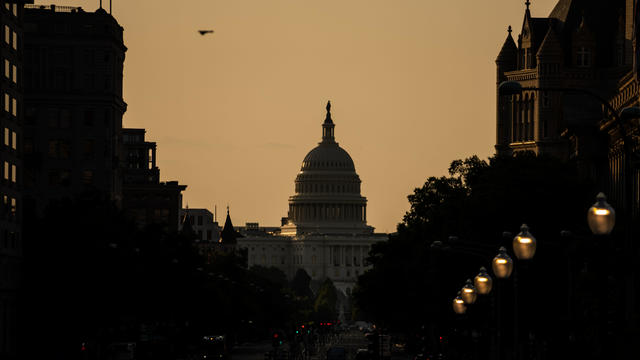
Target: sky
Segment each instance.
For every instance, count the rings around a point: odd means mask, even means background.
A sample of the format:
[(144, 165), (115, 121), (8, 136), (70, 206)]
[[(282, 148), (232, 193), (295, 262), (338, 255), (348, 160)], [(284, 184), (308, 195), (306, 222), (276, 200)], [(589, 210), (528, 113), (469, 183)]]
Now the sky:
[[(523, 23), (525, 0), (446, 1), (428, 0), (226, 0), (113, 0), (113, 15), (124, 28), (126, 52), (124, 76), (124, 97), (129, 106), (123, 120), (123, 127), (147, 129), (147, 140), (158, 142), (158, 164), (163, 181), (177, 180), (188, 186), (182, 203), (192, 208), (218, 208), (218, 221), (223, 221), (224, 209), (229, 204), (234, 225), (256, 222), (266, 226), (277, 226), (288, 211), (288, 197), (294, 194), (294, 181), (305, 155), (320, 141), (326, 101), (331, 99), (336, 141), (350, 153), (362, 182), (362, 195), (368, 197), (367, 220), (379, 232), (393, 232), (409, 207), (407, 197), (429, 177), (446, 175), (451, 161), (477, 155), (484, 159), (494, 154), (496, 73), (495, 59), (507, 35), (507, 26), (512, 25), (517, 36)], [(38, 4), (80, 6), (89, 11), (97, 9), (99, 0), (34, 1)], [(557, 0), (532, 0), (531, 10), (534, 17), (547, 17)], [(197, 34), (198, 29), (213, 29), (216, 33), (203, 36)], [(109, 0), (102, 3), (108, 11)]]

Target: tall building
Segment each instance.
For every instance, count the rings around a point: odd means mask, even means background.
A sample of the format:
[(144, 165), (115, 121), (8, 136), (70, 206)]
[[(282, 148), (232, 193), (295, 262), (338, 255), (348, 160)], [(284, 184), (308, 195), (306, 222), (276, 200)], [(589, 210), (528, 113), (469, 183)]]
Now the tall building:
[[(640, 247), (636, 241), (640, 232), (640, 149), (640, 119), (620, 116), (625, 108), (640, 106), (639, 64), (640, 6), (638, 0), (559, 0), (548, 17), (536, 18), (531, 15), (530, 4), (527, 0), (523, 24), (517, 43), (511, 35), (511, 28), (497, 59), (497, 86), (504, 81), (516, 81), (526, 88), (536, 88), (540, 90), (526, 90), (520, 95), (497, 96), (496, 149), (498, 155), (507, 155), (526, 150), (577, 161), (581, 171), (598, 185), (618, 212), (617, 235), (611, 238), (611, 248), (629, 257), (624, 269), (616, 269), (611, 278), (618, 282), (606, 292), (618, 292), (615, 301), (605, 304), (608, 324), (603, 328), (608, 335), (593, 340), (599, 344), (611, 343), (606, 352), (631, 353), (630, 340), (637, 338), (640, 333), (640, 310), (637, 300), (640, 296), (640, 274), (634, 261), (640, 255)], [(585, 90), (593, 95), (588, 95), (574, 89)]]
[[(504, 81), (519, 81), (524, 87), (547, 88), (551, 87), (589, 89), (605, 99), (612, 99), (619, 91), (621, 85), (628, 79), (633, 61), (633, 0), (584, 1), (560, 0), (548, 17), (533, 17), (527, 0), (522, 28), (516, 42), (512, 36), (510, 27), (504, 44), (496, 60), (497, 70), (497, 85)], [(590, 97), (567, 91), (539, 91), (531, 90), (518, 95), (497, 97), (497, 127), (496, 150), (499, 155), (526, 150), (567, 159), (579, 150), (586, 152), (596, 139), (590, 138), (578, 144), (571, 139), (572, 135), (583, 134), (596, 128), (597, 124), (604, 116), (601, 104)]]
[(145, 129), (134, 129), (124, 128), (122, 132), (122, 151), (124, 162), (122, 173), (124, 177), (123, 188), (122, 206), (126, 214), (136, 222), (138, 226), (143, 227), (149, 224), (160, 224), (167, 230), (171, 232), (178, 232), (181, 223), (182, 193), (187, 186), (174, 181), (160, 182), (160, 171), (156, 164), (156, 143), (145, 141)]
[(0, 209), (0, 358), (9, 360), (17, 358), (19, 352), (17, 346), (17, 325), (19, 320), (17, 296), (20, 281), (22, 254), (22, 194), (21, 187), (23, 170), (22, 166), (23, 108), (23, 8), (25, 1), (0, 1), (0, 27), (2, 31), (2, 39), (0, 39), (0, 50), (4, 71), (0, 79), (0, 97), (3, 110), (0, 114), (0, 121), (3, 141), (0, 150), (0, 168), (2, 172), (0, 183), (1, 204)]
[(25, 192), (38, 210), (42, 210), (50, 200), (75, 197), (84, 193), (92, 193), (120, 204), (122, 200), (122, 178), (120, 162), (122, 118), (127, 106), (122, 97), (123, 70), (126, 48), (123, 41), (123, 29), (112, 16), (102, 9), (89, 13), (78, 7), (28, 5), (25, 9), (25, 64), (24, 68), (25, 106), (24, 144), (25, 164), (24, 178)]
[(331, 106), (328, 102), (326, 116), (322, 128), (322, 141), (306, 155), (295, 181), (295, 194), (289, 198), (289, 207), (288, 216), (283, 219), (279, 234), (255, 231), (246, 231), (242, 237), (236, 239), (238, 248), (247, 249), (249, 266), (257, 265), (280, 268), (291, 280), (298, 269), (304, 269), (316, 284), (327, 278), (331, 279), (339, 290), (344, 294), (349, 294), (361, 274), (369, 268), (366, 260), (372, 244), (387, 239), (387, 235), (374, 233), (374, 228), (366, 223), (366, 198), (360, 195), (361, 180), (355, 170), (354, 162), (348, 153), (335, 141), (334, 130), (335, 126), (331, 117)]

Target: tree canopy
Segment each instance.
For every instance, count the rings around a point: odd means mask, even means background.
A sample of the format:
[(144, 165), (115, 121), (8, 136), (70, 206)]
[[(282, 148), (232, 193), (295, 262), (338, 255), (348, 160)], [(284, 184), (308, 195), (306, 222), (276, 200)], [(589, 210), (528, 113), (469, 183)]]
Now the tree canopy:
[[(481, 265), (490, 269), (490, 261), (502, 245), (511, 250), (511, 238), (502, 237), (504, 232), (518, 233), (521, 224), (527, 223), (538, 242), (538, 252), (531, 266), (537, 275), (531, 282), (539, 282), (543, 279), (557, 278), (558, 267), (553, 265), (556, 259), (561, 267), (566, 247), (560, 235), (561, 230), (570, 230), (575, 233), (586, 233), (585, 212), (595, 199), (596, 191), (575, 164), (529, 153), (520, 153), (512, 157), (493, 157), (485, 161), (475, 156), (451, 162), (448, 176), (428, 178), (422, 187), (416, 189), (408, 197), (410, 208), (388, 241), (374, 244), (368, 258), (373, 267), (360, 277), (354, 295), (357, 306), (370, 318), (386, 327), (410, 332), (430, 327), (434, 332), (445, 323), (454, 323), (451, 308), (451, 301), (466, 279), (474, 277)], [(547, 291), (566, 292), (561, 281), (546, 283)], [(551, 301), (543, 290), (539, 295), (531, 295), (543, 306)], [(548, 310), (550, 317), (554, 310)]]

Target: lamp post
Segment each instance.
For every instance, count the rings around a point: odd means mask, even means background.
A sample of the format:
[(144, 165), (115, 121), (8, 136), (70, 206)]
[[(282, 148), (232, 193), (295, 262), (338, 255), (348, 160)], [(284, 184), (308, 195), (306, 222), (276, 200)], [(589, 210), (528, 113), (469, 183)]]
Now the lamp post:
[[(632, 199), (634, 194), (634, 176), (632, 164), (640, 161), (640, 156), (634, 153), (633, 139), (627, 131), (625, 127), (625, 121), (640, 118), (640, 108), (636, 107), (628, 107), (623, 109), (618, 113), (614, 107), (605, 99), (596, 93), (586, 89), (558, 87), (523, 87), (518, 81), (504, 81), (498, 87), (498, 95), (520, 95), (524, 90), (539, 91), (554, 91), (570, 93), (577, 93), (587, 95), (599, 101), (607, 110), (611, 119), (620, 132), (622, 138), (623, 144), (622, 143), (624, 153), (622, 187), (623, 191), (622, 200), (622, 206), (624, 213), (624, 250), (626, 254), (635, 254), (636, 249), (633, 243), (633, 233), (632, 229), (633, 219)], [(634, 285), (637, 269), (633, 268), (626, 274), (626, 288), (628, 295), (626, 299), (625, 311), (628, 324), (632, 326), (636, 312), (635, 289)]]
[(606, 202), (606, 197), (603, 193), (599, 193), (596, 198), (596, 203), (588, 210), (587, 219), (589, 227), (594, 235), (609, 235), (615, 226), (615, 210)]
[(465, 303), (466, 304), (474, 304), (477, 299), (477, 291), (471, 279), (468, 279), (465, 284), (461, 290), (461, 296)]
[(479, 272), (474, 279), (474, 284), (478, 294), (481, 295), (486, 295), (491, 292), (492, 288), (493, 281), (491, 277), (487, 272), (486, 267), (481, 267)]

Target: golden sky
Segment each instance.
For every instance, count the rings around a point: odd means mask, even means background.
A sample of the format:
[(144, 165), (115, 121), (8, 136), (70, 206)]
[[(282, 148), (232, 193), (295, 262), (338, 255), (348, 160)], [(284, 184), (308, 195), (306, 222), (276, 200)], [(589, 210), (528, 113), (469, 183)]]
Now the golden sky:
[[(485, 159), (494, 153), (495, 129), (495, 59), (505, 39), (507, 26), (512, 25), (518, 35), (525, 11), (524, 0), (322, 0), (113, 0), (113, 14), (124, 28), (127, 51), (125, 63), (124, 94), (128, 107), (123, 126), (147, 129), (147, 140), (158, 142), (158, 162), (163, 180), (177, 180), (188, 185), (183, 202), (194, 208), (219, 206), (218, 221), (229, 203), (234, 224), (259, 221), (261, 225), (277, 225), (288, 209), (287, 198), (294, 192), (294, 180), (305, 154), (320, 141), (326, 101), (331, 100), (337, 142), (351, 154), (362, 183), (362, 194), (368, 198), (368, 223), (381, 232), (392, 232), (408, 208), (407, 195), (423, 184), (427, 177), (445, 175), (450, 161), (476, 154)], [(38, 4), (81, 6), (90, 12), (97, 8), (99, 0), (34, 1)], [(532, 16), (547, 17), (557, 0), (532, 0)], [(197, 29), (215, 29), (214, 35), (199, 36)]]

